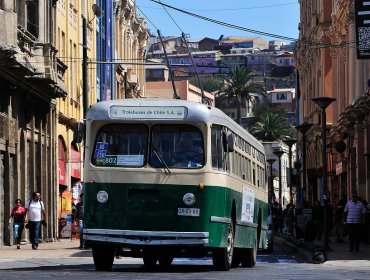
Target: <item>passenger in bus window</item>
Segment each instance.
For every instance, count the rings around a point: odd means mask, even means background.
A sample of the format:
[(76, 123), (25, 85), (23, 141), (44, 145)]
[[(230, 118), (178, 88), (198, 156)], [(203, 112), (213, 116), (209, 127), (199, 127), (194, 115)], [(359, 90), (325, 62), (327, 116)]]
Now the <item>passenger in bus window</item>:
[(193, 135), (190, 133), (188, 133), (184, 135), (183, 139), (182, 146), (176, 154), (175, 156), (175, 160), (179, 163), (179, 166), (186, 167), (196, 167), (203, 166), (203, 149), (200, 147), (194, 144)]

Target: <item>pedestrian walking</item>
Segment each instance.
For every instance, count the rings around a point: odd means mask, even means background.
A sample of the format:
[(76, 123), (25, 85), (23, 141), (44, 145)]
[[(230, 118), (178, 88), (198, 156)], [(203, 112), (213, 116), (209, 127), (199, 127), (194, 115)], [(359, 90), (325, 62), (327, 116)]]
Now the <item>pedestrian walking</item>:
[(79, 247), (81, 250), (84, 246), (83, 233), (83, 194), (82, 192), (80, 196), (80, 200), (76, 205), (76, 217), (75, 217), (77, 222), (79, 226), (80, 245)]
[[(45, 221), (46, 221), (46, 213), (44, 205), (42, 201), (41, 200), (41, 194), (38, 192), (34, 192), (32, 196), (32, 200), (31, 200), (25, 205), (26, 209), (26, 213), (28, 217), (28, 222), (30, 234), (30, 241), (34, 250), (38, 249), (38, 246), (40, 238), (41, 223)], [(26, 220), (27, 222), (27, 217)]]
[(343, 222), (344, 218), (344, 209), (346, 205), (347, 201), (345, 195), (342, 195), (340, 200), (339, 201), (335, 210), (334, 221), (337, 240), (338, 243), (342, 243), (344, 242), (343, 237), (344, 239), (344, 226)]
[(352, 252), (354, 250), (359, 253), (359, 246), (360, 240), (361, 228), (366, 210), (362, 202), (358, 201), (357, 193), (352, 193), (352, 199), (349, 201), (347, 203), (344, 210), (344, 216), (346, 224), (348, 228), (350, 247), (349, 251)]
[(316, 240), (321, 240), (323, 229), (323, 208), (320, 201), (316, 201), (316, 202), (312, 209), (312, 218), (315, 231), (315, 237), (318, 239)]
[(16, 199), (15, 202), (15, 206), (12, 210), (11, 212), (11, 216), (9, 220), (9, 224), (13, 223), (12, 224), (13, 236), (15, 238), (17, 246), (17, 249), (20, 249), (22, 234), (24, 227), (25, 212), (25, 208), (22, 206), (22, 202), (21, 199)]

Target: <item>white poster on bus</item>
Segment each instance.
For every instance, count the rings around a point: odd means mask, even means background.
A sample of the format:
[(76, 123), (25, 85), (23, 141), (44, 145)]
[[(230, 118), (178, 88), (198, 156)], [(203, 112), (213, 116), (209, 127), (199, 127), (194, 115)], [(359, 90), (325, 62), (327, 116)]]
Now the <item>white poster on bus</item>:
[(242, 206), (242, 215), (241, 220), (246, 222), (250, 222), (253, 223), (254, 210), (254, 206), (255, 196), (254, 191), (250, 188), (246, 186), (243, 186)]

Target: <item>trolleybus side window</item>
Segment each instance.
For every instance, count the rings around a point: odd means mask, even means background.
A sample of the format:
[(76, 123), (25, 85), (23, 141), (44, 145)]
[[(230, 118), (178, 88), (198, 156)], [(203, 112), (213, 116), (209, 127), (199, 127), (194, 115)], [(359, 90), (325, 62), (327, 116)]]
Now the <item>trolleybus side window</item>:
[(94, 147), (91, 161), (93, 165), (100, 166), (127, 167), (141, 167), (145, 165), (146, 161), (148, 137), (148, 128), (146, 125), (132, 124), (109, 124), (101, 128), (97, 134), (94, 145)]
[(212, 163), (212, 167), (215, 169), (221, 170), (225, 170), (226, 163), (225, 159), (225, 154), (223, 141), (225, 141), (224, 133), (223, 132), (222, 127), (217, 125), (213, 125), (211, 129), (211, 147)]
[(152, 141), (149, 164), (154, 168), (163, 167), (162, 161), (164, 161), (168, 168), (201, 168), (204, 164), (204, 143), (202, 135), (198, 128), (187, 125), (157, 125), (152, 128)]

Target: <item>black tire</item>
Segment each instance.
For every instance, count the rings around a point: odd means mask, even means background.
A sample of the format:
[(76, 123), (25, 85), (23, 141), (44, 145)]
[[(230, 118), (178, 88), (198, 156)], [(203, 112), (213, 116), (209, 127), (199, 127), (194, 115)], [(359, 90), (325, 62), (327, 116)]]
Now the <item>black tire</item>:
[(170, 267), (173, 261), (174, 257), (172, 256), (160, 256), (158, 260), (159, 264), (161, 268), (166, 268)]
[(115, 249), (110, 247), (94, 246), (92, 248), (92, 253), (95, 267), (97, 271), (109, 271), (113, 268), (112, 267), (114, 261)]
[(271, 253), (273, 253), (274, 249), (274, 245), (272, 241), (270, 244), (269, 242), (266, 250), (266, 252)]
[(239, 248), (234, 248), (233, 258), (232, 261), (231, 268), (235, 268), (239, 267), (239, 266), (241, 262), (240, 257), (241, 253), (241, 249)]
[(255, 241), (254, 246), (253, 248), (246, 248), (241, 250), (241, 263), (242, 267), (246, 267), (250, 268), (255, 266), (256, 262), (257, 252), (257, 241)]
[(151, 255), (147, 256), (144, 256), (143, 258), (144, 266), (147, 268), (154, 268), (157, 262), (157, 258), (153, 256), (149, 256)]
[(229, 226), (227, 241), (227, 245), (228, 244), (226, 248), (214, 248), (212, 253), (213, 263), (214, 267), (218, 270), (224, 271), (228, 271), (232, 265), (233, 256), (234, 252), (234, 225), (231, 223)]

